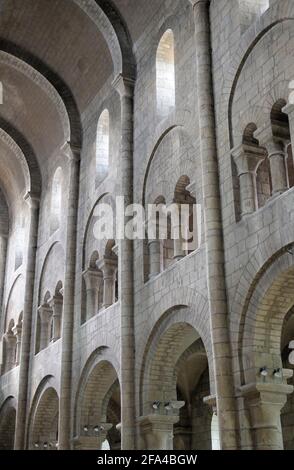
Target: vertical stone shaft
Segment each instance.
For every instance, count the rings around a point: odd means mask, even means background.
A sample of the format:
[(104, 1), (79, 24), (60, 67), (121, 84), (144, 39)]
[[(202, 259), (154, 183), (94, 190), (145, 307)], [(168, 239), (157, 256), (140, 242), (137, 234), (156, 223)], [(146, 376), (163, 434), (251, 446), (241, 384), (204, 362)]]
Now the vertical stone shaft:
[(1, 322), (0, 327), (3, 322), (3, 317), (1, 317), (2, 307), (4, 289), (5, 277), (6, 263), (7, 243), (7, 238), (6, 234), (1, 234), (0, 232), (0, 314)]
[(76, 235), (79, 188), (79, 162), (80, 150), (72, 147), (69, 152), (69, 186), (68, 205), (67, 224), (66, 247), (66, 260), (65, 273), (63, 310), (62, 325), (62, 345), (61, 368), (60, 396), (59, 411), (59, 450), (63, 450), (70, 449), (71, 417), (71, 389), (72, 367), (73, 334), (74, 316), (75, 284), (76, 246)]
[[(120, 294), (121, 316), (121, 377), (122, 441), (122, 450), (131, 450), (135, 448), (135, 394), (134, 371), (135, 362), (134, 357), (135, 352), (134, 329), (133, 281), (133, 241), (124, 238), (119, 241), (119, 278)], [(121, 103), (121, 136), (120, 159), (120, 176), (121, 174), (120, 186), (121, 196), (124, 196), (125, 207), (133, 203), (133, 102), (134, 84), (132, 80), (119, 76), (114, 83), (114, 85), (120, 95)], [(124, 218), (124, 227), (128, 221), (128, 218)]]
[(198, 108), (202, 170), (204, 207), (208, 289), (215, 374), (215, 381), (221, 445), (222, 449), (236, 449), (236, 421), (231, 352), (227, 318), (227, 306), (224, 263), (224, 255), (218, 169), (212, 76), (212, 68), (210, 34), (209, 0), (191, 0), (194, 7), (195, 33), (197, 60), (197, 74)]
[(26, 421), (28, 386), (29, 374), (32, 317), (35, 273), (36, 256), (38, 233), (39, 205), (39, 199), (28, 193), (25, 198), (30, 207), (30, 222), (26, 263), (25, 293), (23, 315), (22, 339), (20, 359), (19, 378), (18, 401), (16, 418), (15, 447), (16, 450), (21, 450), (25, 448)]

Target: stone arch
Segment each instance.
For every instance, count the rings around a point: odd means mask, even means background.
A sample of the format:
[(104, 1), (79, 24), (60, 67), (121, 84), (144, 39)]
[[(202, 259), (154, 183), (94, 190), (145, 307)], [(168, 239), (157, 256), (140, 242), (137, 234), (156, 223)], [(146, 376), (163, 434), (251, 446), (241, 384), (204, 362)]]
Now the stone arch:
[[(188, 308), (179, 305), (166, 312), (163, 317), (154, 327), (149, 337), (143, 353), (140, 370), (139, 403), (141, 431), (141, 438), (146, 440), (146, 445), (152, 449), (169, 449), (173, 448), (177, 450), (206, 449), (211, 448), (211, 420), (212, 412), (202, 399), (213, 395), (213, 382), (212, 359), (211, 352), (205, 348), (204, 343), (192, 323)], [(164, 424), (169, 431), (159, 442), (156, 429), (156, 422)], [(199, 425), (202, 429), (202, 439), (199, 430)], [(174, 436), (174, 441), (172, 444), (172, 436)], [(207, 344), (207, 338), (203, 339)]]
[[(93, 206), (86, 215), (85, 218), (86, 222), (83, 239), (83, 252), (82, 265), (85, 270), (88, 259), (87, 246), (89, 234), (91, 227), (92, 222), (93, 224), (93, 218), (95, 211), (96, 207), (101, 203), (106, 202), (110, 204), (115, 211), (114, 203), (112, 199), (112, 195), (109, 193), (103, 193), (97, 200)], [(107, 242), (106, 240), (101, 240), (98, 252), (100, 253), (104, 252), (105, 246)], [(93, 250), (90, 250), (91, 253), (97, 249)]]
[[(259, 282), (272, 266), (279, 262), (280, 259), (289, 259), (290, 264), (292, 259), (293, 235), (290, 230), (285, 232), (286, 236), (284, 242), (285, 244), (273, 254), (271, 252), (271, 248), (266, 244), (259, 247), (252, 256), (250, 260), (244, 268), (240, 277), (240, 281), (236, 287), (232, 303), (229, 310), (235, 314), (231, 316), (230, 323), (230, 329), (232, 336), (232, 342), (233, 348), (238, 357), (238, 371), (242, 363), (242, 340), (244, 333), (244, 328), (246, 313), (247, 311), (254, 292)], [(240, 382), (244, 382), (244, 375), (241, 374)]]
[[(148, 340), (142, 338), (143, 347), (138, 352), (138, 367), (140, 371), (140, 386), (139, 405), (140, 413), (143, 413), (146, 389), (144, 392), (144, 387), (147, 383), (146, 374), (156, 346), (165, 332), (171, 331), (179, 325), (185, 325), (183, 331), (190, 331), (192, 336), (195, 335), (195, 341), (200, 338), (203, 342), (204, 347), (207, 355), (209, 366), (210, 383), (211, 393), (214, 391), (214, 374), (212, 356), (210, 333), (207, 328), (207, 323), (205, 319), (208, 314), (208, 308), (206, 300), (198, 293), (194, 303), (192, 298), (195, 293), (187, 291), (178, 295), (184, 298), (182, 303), (173, 303), (173, 299), (170, 299), (170, 295), (165, 296), (152, 310), (155, 313), (153, 325), (147, 337), (145, 329), (144, 336)], [(197, 314), (193, 313), (194, 307), (189, 307), (189, 305), (197, 305)], [(161, 314), (157, 314), (160, 310)]]
[(293, 256), (288, 253), (284, 253), (274, 261), (264, 271), (252, 290), (251, 295), (247, 300), (243, 311), (244, 313), (242, 326), (240, 332), (239, 347), (241, 364), (242, 378), (245, 383), (256, 380), (256, 374), (260, 368), (265, 366), (270, 370), (274, 370), (282, 367), (281, 352), (281, 341), (283, 322), (294, 303), (294, 269)]
[(5, 400), (0, 409), (0, 450), (14, 450), (14, 440), (16, 417), (16, 410), (17, 406), (16, 401), (14, 397), (10, 396)]
[(110, 400), (115, 388), (119, 385), (119, 364), (115, 356), (109, 348), (105, 347), (100, 347), (91, 354), (84, 367), (80, 378), (76, 394), (74, 420), (74, 433), (77, 439), (81, 440), (84, 437), (95, 437), (95, 427), (102, 423), (107, 423), (108, 415), (108, 407)]
[(41, 300), (44, 295), (48, 289), (52, 293), (54, 293), (57, 282), (62, 281), (63, 276), (60, 275), (64, 273), (63, 269), (59, 270), (55, 277), (52, 279), (50, 275), (50, 282), (46, 282), (45, 277), (48, 270), (47, 268), (50, 263), (52, 258), (52, 263), (54, 263), (53, 257), (54, 258), (59, 261), (61, 267), (64, 265), (64, 251), (63, 247), (61, 243), (57, 241), (53, 243), (46, 254), (43, 261), (39, 279), (39, 284), (38, 299), (39, 305)]
[(0, 64), (7, 65), (17, 70), (30, 79), (42, 89), (51, 100), (54, 104), (57, 110), (60, 117), (61, 123), (63, 128), (63, 132), (65, 141), (68, 141), (70, 138), (70, 125), (68, 117), (66, 108), (60, 96), (52, 84), (40, 73), (36, 70), (30, 65), (24, 61), (7, 52), (0, 50)]
[(228, 105), (228, 111), (229, 127), (231, 148), (235, 146), (232, 119), (232, 109), (234, 96), (239, 78), (246, 62), (250, 54), (255, 47), (264, 36), (268, 32), (278, 24), (288, 20), (293, 21), (294, 15), (293, 2), (286, 0), (278, 3), (275, 8), (269, 8), (268, 12), (260, 17), (258, 22), (254, 23), (241, 38), (239, 47), (233, 57), (230, 68), (228, 70), (223, 83), (223, 89), (229, 90), (230, 94)]
[[(56, 421), (56, 414), (58, 417), (59, 405), (59, 398), (56, 378), (50, 375), (43, 378), (36, 390), (32, 400), (28, 421), (27, 444), (27, 448), (31, 450), (55, 450), (58, 439), (57, 433), (58, 425), (58, 418)], [(43, 445), (47, 443), (46, 447)]]
[(78, 149), (81, 149), (82, 143), (82, 129), (80, 115), (75, 99), (71, 91), (61, 77), (46, 64), (38, 58), (20, 46), (4, 38), (0, 38), (0, 50), (8, 54), (12, 57), (12, 60), (18, 59), (29, 66), (37, 73), (46, 78), (48, 84), (54, 88), (56, 93), (60, 96), (66, 109), (70, 127), (70, 141), (71, 145)]
[(136, 70), (135, 60), (132, 52), (133, 48), (130, 35), (125, 24), (113, 2), (102, 0), (91, 0), (90, 2), (86, 0), (74, 0), (77, 5), (83, 10), (96, 25), (103, 36), (107, 44), (112, 57), (114, 69), (114, 75), (116, 76), (121, 74), (129, 78), (135, 78)]
[[(6, 332), (8, 323), (12, 318), (17, 324), (17, 319), (19, 315), (23, 309), (23, 300), (19, 302), (19, 299), (23, 299), (23, 296), (18, 292), (24, 293), (24, 279), (22, 275), (23, 274), (19, 274), (13, 282), (7, 298), (5, 314), (3, 328)], [(13, 311), (14, 311), (14, 315), (10, 314), (9, 313), (10, 304)], [(15, 304), (16, 302), (16, 307), (10, 303)]]
[[(189, 134), (182, 125), (174, 125), (163, 134), (156, 143), (155, 147), (148, 162), (147, 168), (144, 176), (142, 200), (144, 205), (153, 202), (160, 193), (165, 198), (168, 204), (173, 198), (175, 185), (177, 181), (181, 176), (193, 173), (197, 159), (197, 151)], [(169, 166), (168, 171), (164, 172), (161, 165), (166, 164), (166, 152), (162, 152), (170, 145), (169, 158), (168, 162)], [(201, 201), (202, 195), (200, 184), (198, 184), (195, 189), (197, 201)], [(201, 177), (197, 178), (197, 172), (201, 170), (201, 165), (196, 165), (195, 176), (192, 180), (201, 182)]]
[(41, 192), (42, 178), (38, 162), (35, 154), (30, 144), (20, 131), (5, 120), (4, 118), (0, 117), (0, 133), (1, 137), (14, 153), (23, 164), (22, 165), (24, 169), (28, 190), (31, 191), (34, 195), (39, 196)]

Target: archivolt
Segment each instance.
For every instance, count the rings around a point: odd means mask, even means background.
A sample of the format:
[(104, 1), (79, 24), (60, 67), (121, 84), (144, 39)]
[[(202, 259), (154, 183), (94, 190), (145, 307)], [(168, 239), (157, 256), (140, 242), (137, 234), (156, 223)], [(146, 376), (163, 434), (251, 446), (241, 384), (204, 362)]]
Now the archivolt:
[(15, 69), (24, 75), (43, 90), (53, 103), (57, 110), (60, 117), (63, 129), (65, 142), (70, 139), (70, 126), (66, 108), (61, 98), (54, 87), (50, 83), (47, 79), (27, 63), (12, 55), (4, 51), (0, 51), (0, 64), (4, 64)]
[(0, 138), (3, 143), (11, 150), (19, 162), (23, 172), (26, 185), (26, 192), (32, 191), (31, 190), (31, 181), (29, 168), (25, 157), (21, 149), (20, 148), (12, 138), (1, 128), (0, 129)]
[(112, 57), (115, 76), (122, 74), (129, 78), (135, 78), (136, 71), (135, 68), (135, 63), (132, 51), (132, 46), (130, 36), (117, 10), (111, 2), (103, 0), (73, 0), (89, 17), (96, 25), (103, 36), (107, 44)]

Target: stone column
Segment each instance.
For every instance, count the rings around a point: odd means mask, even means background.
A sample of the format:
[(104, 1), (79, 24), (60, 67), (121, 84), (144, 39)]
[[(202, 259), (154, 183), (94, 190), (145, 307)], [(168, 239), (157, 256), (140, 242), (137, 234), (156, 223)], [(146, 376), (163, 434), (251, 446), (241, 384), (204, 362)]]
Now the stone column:
[(215, 121), (212, 75), (209, 5), (209, 0), (190, 0), (193, 6), (195, 26), (195, 46), (197, 65), (197, 81), (200, 150), (201, 154), (203, 194), (204, 226), (205, 231), (207, 278), (208, 282), (208, 298), (210, 314), (212, 343), (213, 348), (215, 383), (217, 399), (218, 416), (222, 447), (224, 449), (236, 449), (237, 444), (236, 435), (237, 422), (235, 396), (232, 371), (232, 358), (227, 319), (228, 317), (226, 291), (224, 263), (224, 251), (222, 225), (221, 202), (219, 184)]
[(29, 223), (29, 227), (28, 246), (26, 260), (25, 283), (25, 293), (23, 315), (22, 336), (20, 362), (19, 377), (18, 401), (16, 419), (15, 446), (15, 450), (22, 450), (25, 446), (26, 424), (27, 400), (30, 357), (31, 335), (34, 286), (36, 256), (38, 233), (39, 207), (39, 198), (35, 195), (29, 193), (24, 197), (29, 206), (30, 210)]
[(241, 144), (233, 149), (231, 153), (237, 168), (240, 187), (241, 211), (242, 217), (254, 213), (258, 208), (258, 202), (256, 180), (256, 174), (258, 166), (266, 158), (266, 153), (264, 149), (252, 145), (252, 146)]
[(71, 448), (71, 421), (72, 417), (71, 413), (72, 365), (73, 339), (74, 315), (75, 289), (76, 243), (76, 235), (78, 207), (79, 185), (80, 153), (80, 149), (69, 143), (66, 155), (69, 158), (68, 169), (69, 178), (68, 183), (68, 204), (66, 226), (67, 226), (66, 243), (66, 257), (64, 291), (64, 295), (63, 300), (64, 304), (62, 320), (62, 344), (61, 367), (60, 397), (59, 406), (59, 450), (66, 450)]
[(98, 313), (99, 307), (99, 291), (102, 280), (102, 274), (94, 269), (89, 269), (82, 273), (85, 281), (86, 289), (86, 322), (91, 318)]
[(254, 133), (254, 137), (259, 140), (260, 145), (264, 146), (267, 151), (270, 164), (271, 177), (272, 185), (272, 194), (273, 196), (281, 194), (287, 190), (288, 188), (287, 161), (286, 143), (282, 138), (278, 138), (273, 135), (272, 128), (270, 124), (266, 124), (265, 126), (259, 129)]
[(173, 450), (174, 426), (179, 420), (179, 416), (163, 415), (159, 415), (153, 414), (148, 416), (140, 418), (139, 422), (141, 430), (141, 435), (145, 443), (145, 447), (143, 447), (147, 450)]
[(62, 316), (63, 304), (63, 300), (62, 296), (54, 296), (51, 300), (49, 304), (52, 310), (53, 318), (53, 339), (52, 337), (53, 342), (54, 342), (61, 338), (61, 324)]
[(20, 363), (21, 346), (22, 330), (22, 326), (20, 323), (13, 328), (13, 332), (16, 339), (16, 347), (15, 360), (15, 364), (17, 367)]
[(49, 305), (44, 305), (39, 307), (38, 311), (40, 319), (40, 351), (48, 347), (50, 340), (50, 326), (53, 312)]
[(8, 332), (4, 335), (5, 346), (6, 344), (5, 351), (5, 356), (4, 371), (5, 373), (9, 371), (15, 366), (16, 352), (16, 337), (12, 331)]
[(185, 243), (182, 236), (181, 217), (181, 205), (174, 202), (174, 204), (177, 204), (178, 208), (178, 213), (179, 217), (177, 225), (173, 225), (172, 230), (174, 242), (174, 254), (173, 259), (177, 261), (178, 261), (185, 257), (185, 249), (184, 245)]
[(115, 303), (115, 286), (117, 271), (117, 261), (109, 258), (109, 259), (104, 257), (102, 260), (97, 262), (97, 267), (102, 271), (103, 275), (103, 281), (104, 285), (103, 290), (103, 308), (106, 309)]
[(292, 145), (292, 154), (294, 159), (294, 104), (287, 104), (282, 110), (282, 112), (288, 115), (289, 122), (290, 138), (290, 142)]
[(149, 279), (151, 279), (157, 276), (161, 271), (161, 240), (157, 239), (152, 240), (148, 241), (149, 261)]
[(293, 386), (285, 384), (263, 383), (245, 385), (241, 390), (250, 413), (254, 444), (254, 450), (283, 450), (283, 440), (280, 417), (281, 411), (287, 400), (287, 395), (293, 393)]
[[(4, 289), (5, 279), (6, 263), (7, 243), (7, 239), (8, 237), (6, 233), (0, 233), (0, 314), (2, 311), (2, 305)], [(1, 324), (0, 322), (0, 326), (1, 328)]]
[[(135, 382), (134, 376), (135, 362), (134, 352), (135, 348), (134, 327), (134, 303), (133, 280), (134, 264), (133, 241), (123, 238), (119, 240), (119, 271), (118, 269), (120, 292), (121, 322), (121, 394), (122, 400), (121, 404), (122, 416), (122, 450), (128, 450), (135, 449)], [(119, 186), (120, 195), (124, 197), (124, 208), (133, 203), (133, 122), (134, 118), (133, 113), (134, 80), (119, 75), (115, 80), (113, 85), (120, 95), (121, 109), (121, 137), (120, 150), (119, 173), (120, 177)], [(133, 218), (123, 216), (123, 228)]]

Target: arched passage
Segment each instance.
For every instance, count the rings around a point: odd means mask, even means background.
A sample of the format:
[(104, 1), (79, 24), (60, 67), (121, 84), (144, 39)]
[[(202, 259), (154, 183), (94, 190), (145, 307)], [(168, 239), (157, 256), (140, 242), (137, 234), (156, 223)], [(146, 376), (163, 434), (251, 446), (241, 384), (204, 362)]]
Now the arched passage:
[(10, 397), (5, 401), (0, 410), (0, 450), (13, 450), (14, 448), (15, 420), (16, 422), (16, 404), (14, 398)]
[(140, 419), (141, 433), (141, 448), (169, 450), (175, 449), (180, 450), (189, 450), (212, 449), (211, 432), (212, 409), (204, 403), (204, 399), (210, 396), (210, 386), (208, 360), (202, 340), (196, 330), (189, 324), (185, 322), (180, 322), (171, 325), (159, 335), (155, 335), (147, 348), (141, 380), (141, 403), (143, 415)]
[(294, 428), (293, 413), (293, 369), (288, 360), (290, 354), (289, 343), (293, 338), (294, 331), (293, 324), (294, 289), (294, 271), (292, 255), (286, 253), (278, 258), (265, 272), (259, 281), (252, 294), (247, 310), (242, 336), (242, 365), (244, 385), (241, 389), (250, 418), (253, 449), (262, 450), (277, 450), (286, 447), (292, 449)]
[(83, 379), (79, 389), (77, 398), (76, 421), (76, 428), (75, 447), (78, 449), (87, 449), (98, 450), (109, 446), (111, 450), (120, 449), (120, 427), (121, 415), (120, 392), (120, 386), (116, 370), (112, 364), (107, 360), (102, 359), (91, 368), (89, 373)]
[(59, 406), (59, 398), (55, 389), (49, 386), (40, 396), (35, 409), (31, 424), (31, 432), (29, 445), (30, 449), (41, 450), (56, 450), (58, 446), (58, 428)]

